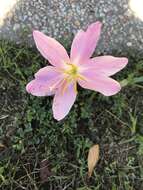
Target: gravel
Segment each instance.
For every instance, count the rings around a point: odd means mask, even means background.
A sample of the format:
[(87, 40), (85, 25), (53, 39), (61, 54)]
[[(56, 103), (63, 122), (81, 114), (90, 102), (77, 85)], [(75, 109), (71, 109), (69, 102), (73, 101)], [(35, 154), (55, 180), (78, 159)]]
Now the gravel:
[(139, 52), (143, 53), (143, 22), (139, 18), (135, 17), (133, 13), (129, 7), (129, 0), (75, 0), (19, 0), (15, 7), (11, 11), (4, 20), (4, 24), (0, 28), (0, 38), (4, 38), (16, 41), (16, 43), (27, 42), (33, 45), (33, 40), (31, 35), (33, 29), (37, 29), (63, 42), (68, 42), (66, 43), (71, 44), (73, 37), (77, 31), (81, 28), (85, 29), (89, 24), (98, 20), (102, 21), (103, 25), (102, 33), (98, 47), (96, 53), (98, 54), (105, 53), (112, 53), (114, 50), (124, 52), (126, 51), (126, 48), (136, 50)]

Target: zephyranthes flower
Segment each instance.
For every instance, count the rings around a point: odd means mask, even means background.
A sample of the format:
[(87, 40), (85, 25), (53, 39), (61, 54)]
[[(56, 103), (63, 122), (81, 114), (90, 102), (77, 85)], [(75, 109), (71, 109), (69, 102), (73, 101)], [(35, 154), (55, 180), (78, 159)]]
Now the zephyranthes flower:
[(36, 45), (41, 54), (49, 61), (52, 66), (47, 66), (39, 70), (35, 75), (35, 79), (30, 82), (26, 87), (27, 92), (28, 92), (35, 96), (45, 96), (54, 95), (53, 106), (53, 114), (55, 119), (60, 120), (64, 118), (69, 112), (76, 99), (77, 93), (77, 84), (84, 88), (93, 90), (101, 93), (106, 96), (110, 96), (115, 94), (120, 91), (121, 87), (119, 83), (111, 78), (110, 77), (125, 67), (128, 61), (128, 58), (119, 58), (111, 56), (102, 56), (91, 58), (92, 55), (99, 39), (102, 24), (98, 22), (91, 24), (86, 31), (80, 30), (76, 35), (74, 39), (71, 47), (70, 58), (62, 45), (54, 39), (49, 37), (38, 31), (34, 31), (33, 34)]

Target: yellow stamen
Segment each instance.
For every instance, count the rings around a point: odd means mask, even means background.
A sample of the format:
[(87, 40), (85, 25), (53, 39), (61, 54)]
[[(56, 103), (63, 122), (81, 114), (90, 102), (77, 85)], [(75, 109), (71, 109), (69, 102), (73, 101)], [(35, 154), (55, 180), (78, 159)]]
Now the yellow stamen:
[(77, 66), (72, 64), (68, 64), (68, 69), (64, 71), (64, 73), (69, 75), (73, 77), (76, 77), (78, 73), (78, 67)]
[(77, 88), (77, 82), (75, 82), (74, 85), (74, 89), (75, 93), (78, 93)]
[(62, 94), (64, 94), (64, 93), (67, 89), (68, 88), (68, 84), (73, 83), (74, 85), (74, 89), (77, 94), (77, 81), (78, 79), (86, 81), (86, 78), (79, 73), (79, 69), (78, 66), (75, 65), (70, 63), (67, 63), (66, 65), (66, 69), (61, 70), (61, 72), (65, 74), (65, 78), (62, 85), (63, 89), (62, 87)]
[(63, 87), (62, 90), (62, 96), (66, 90), (68, 86), (68, 84), (67, 80), (64, 80), (62, 86)]
[(86, 81), (86, 78), (83, 76), (79, 74), (78, 73), (78, 78), (82, 80)]

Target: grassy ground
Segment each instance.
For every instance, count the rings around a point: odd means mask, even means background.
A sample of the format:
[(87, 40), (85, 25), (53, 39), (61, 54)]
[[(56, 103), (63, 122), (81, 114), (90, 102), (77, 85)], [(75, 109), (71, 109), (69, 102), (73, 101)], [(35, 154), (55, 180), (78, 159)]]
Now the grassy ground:
[[(52, 101), (51, 97), (40, 98), (34, 97), (26, 93), (25, 88), (26, 83), (31, 79), (35, 71), (48, 63), (37, 53), (37, 50), (30, 49), (25, 46), (17, 47), (13, 44), (2, 41), (0, 43), (0, 138), (0, 189), (3, 190), (67, 190), (143, 190), (143, 91), (142, 83), (134, 83), (142, 81), (142, 78), (135, 78), (143, 76), (143, 57), (136, 58), (131, 54), (128, 67), (116, 77), (120, 81), (128, 77), (129, 85), (125, 86), (120, 93), (113, 97), (105, 97), (95, 92), (79, 89), (79, 96), (70, 113), (63, 121), (57, 122), (53, 119), (51, 107)], [(100, 148), (100, 159), (91, 179), (87, 179), (87, 158), (88, 150), (94, 144), (99, 144)]]

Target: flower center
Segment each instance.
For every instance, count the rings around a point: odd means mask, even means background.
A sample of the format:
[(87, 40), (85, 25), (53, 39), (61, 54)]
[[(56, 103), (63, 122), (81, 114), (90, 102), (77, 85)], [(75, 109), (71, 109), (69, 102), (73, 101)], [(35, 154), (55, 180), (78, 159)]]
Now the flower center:
[(67, 88), (69, 83), (73, 83), (74, 85), (74, 89), (77, 94), (77, 81), (78, 79), (85, 80), (85, 78), (80, 74), (78, 66), (75, 65), (70, 63), (67, 63), (66, 66), (67, 67), (63, 70), (62, 71), (65, 75), (63, 83), (63, 88), (62, 92), (64, 93)]
[(72, 64), (68, 64), (68, 66), (67, 70), (64, 71), (64, 73), (68, 75), (68, 78), (73, 79), (79, 78), (78, 77), (78, 67), (76, 65)]
[(69, 82), (73, 82), (71, 81), (76, 82), (77, 82), (78, 79), (85, 80), (85, 77), (80, 74), (79, 67), (78, 66), (73, 64), (68, 64), (67, 62), (67, 64), (66, 67), (67, 65), (66, 69), (63, 70), (64, 75), (65, 73), (65, 79)]

